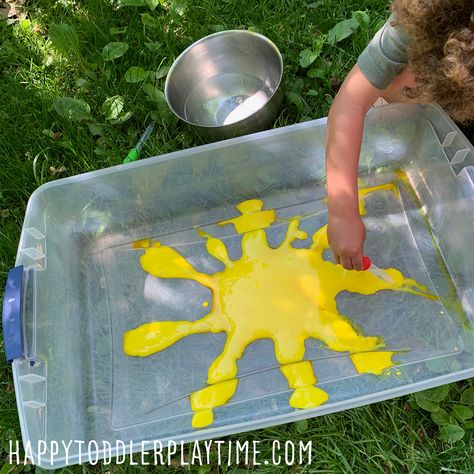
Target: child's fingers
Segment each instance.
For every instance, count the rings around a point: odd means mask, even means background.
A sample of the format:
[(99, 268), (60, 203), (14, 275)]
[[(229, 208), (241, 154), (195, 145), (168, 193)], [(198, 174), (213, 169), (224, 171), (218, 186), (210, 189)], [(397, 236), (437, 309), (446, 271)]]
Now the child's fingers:
[(342, 256), (341, 257), (341, 263), (344, 268), (348, 270), (352, 270), (353, 268), (352, 262), (350, 257)]
[(353, 269), (358, 271), (362, 271), (363, 269), (363, 253), (361, 253), (351, 257), (352, 265)]

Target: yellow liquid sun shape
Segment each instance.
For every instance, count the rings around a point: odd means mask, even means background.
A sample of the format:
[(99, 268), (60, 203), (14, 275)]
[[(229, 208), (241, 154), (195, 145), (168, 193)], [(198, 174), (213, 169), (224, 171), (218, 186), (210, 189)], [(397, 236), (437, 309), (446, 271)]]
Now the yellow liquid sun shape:
[[(276, 210), (263, 210), (263, 202), (259, 200), (248, 200), (236, 206), (242, 216), (218, 223), (218, 225), (234, 224), (237, 233), (242, 234), (242, 257), (238, 260), (232, 261), (223, 242), (199, 230), (199, 234), (206, 238), (207, 252), (224, 264), (225, 270), (210, 275), (197, 272), (175, 249), (145, 240), (135, 242), (133, 247), (145, 249), (139, 261), (145, 272), (160, 278), (179, 278), (195, 280), (212, 291), (213, 299), (210, 314), (197, 321), (174, 321), (152, 322), (126, 332), (124, 336), (124, 352), (131, 356), (145, 357), (163, 350), (189, 334), (227, 332), (227, 338), (224, 349), (208, 369), (208, 386), (192, 394), (190, 398), (193, 415), (192, 424), (196, 429), (213, 423), (213, 408), (226, 404), (234, 394), (237, 387), (237, 360), (241, 358), (246, 347), (257, 339), (268, 338), (273, 340), (277, 360), (281, 365), (280, 369), (293, 392), (289, 402), (292, 407), (303, 409), (319, 406), (328, 399), (327, 393), (319, 388), (310, 361), (303, 361), (306, 338), (320, 339), (330, 350), (348, 352), (357, 372), (379, 374), (386, 368), (391, 367), (393, 352), (377, 351), (385, 346), (381, 337), (364, 335), (356, 331), (347, 318), (339, 313), (336, 304), (336, 295), (343, 290), (368, 295), (383, 290), (404, 291), (431, 298), (426, 288), (415, 281), (404, 277), (400, 271), (392, 268), (384, 270), (390, 278), (381, 279), (369, 271), (361, 272), (344, 270), (342, 266), (323, 259), (323, 252), (329, 248), (325, 225), (314, 233), (310, 247), (297, 249), (290, 244), (298, 239), (307, 239), (307, 234), (299, 229), (299, 218), (291, 219), (283, 242), (275, 249), (268, 245), (265, 229), (276, 221)], [(393, 183), (359, 190), (361, 212), (365, 213), (363, 197), (370, 192), (385, 190), (397, 194), (398, 190)]]

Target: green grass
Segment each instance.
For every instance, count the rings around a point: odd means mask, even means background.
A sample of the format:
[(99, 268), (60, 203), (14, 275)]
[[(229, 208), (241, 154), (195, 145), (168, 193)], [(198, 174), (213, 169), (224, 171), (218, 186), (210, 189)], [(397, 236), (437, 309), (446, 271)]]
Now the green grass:
[[(272, 2), (249, 0), (166, 0), (154, 10), (133, 7), (119, 8), (115, 0), (39, 0), (27, 2), (28, 20), (9, 24), (0, 20), (0, 121), (0, 284), (3, 288), (8, 269), (13, 266), (27, 200), (36, 187), (48, 181), (118, 164), (134, 144), (150, 120), (157, 119), (158, 127), (143, 152), (145, 157), (199, 145), (199, 140), (167, 112), (160, 93), (163, 89), (166, 69), (183, 49), (199, 38), (222, 29), (253, 29), (272, 39), (283, 54), (285, 101), (274, 126), (281, 126), (326, 115), (337, 88), (370, 38), (387, 17), (387, 0), (322, 0), (311, 2), (299, 0), (276, 0)], [(474, 431), (468, 429), (463, 439), (453, 444), (441, 441), (438, 429), (429, 416), (407, 397), (310, 420), (306, 423), (290, 424), (229, 437), (235, 440), (261, 440), (262, 459), (274, 439), (313, 440), (314, 460), (311, 466), (294, 468), (290, 472), (354, 472), (395, 473), (472, 472)], [(0, 356), (0, 462), (6, 462), (8, 440), (20, 438), (11, 371)], [(354, 10), (368, 13), (368, 27), (361, 27), (348, 38), (335, 44), (323, 43), (319, 59), (307, 67), (301, 67), (300, 52), (318, 50), (318, 39), (340, 21), (351, 18)], [(85, 120), (68, 121), (58, 113), (57, 97), (73, 97), (87, 103)], [(117, 123), (103, 113), (104, 101), (119, 95), (123, 104), (122, 117), (128, 112), (134, 113), (128, 120)], [(61, 472), (152, 472), (152, 467), (76, 467)], [(124, 55), (112, 61), (104, 61), (101, 52), (110, 42), (126, 42), (129, 47)], [(124, 76), (132, 65), (154, 72), (154, 78), (132, 84)], [(189, 472), (246, 472), (247, 466), (217, 467), (214, 462), (210, 469), (191, 467)], [(453, 384), (444, 406), (452, 403), (470, 383)], [(289, 467), (261, 466), (261, 472), (289, 472)], [(61, 36), (61, 22), (70, 26), (68, 37)], [(180, 467), (164, 467), (156, 472), (179, 472)]]

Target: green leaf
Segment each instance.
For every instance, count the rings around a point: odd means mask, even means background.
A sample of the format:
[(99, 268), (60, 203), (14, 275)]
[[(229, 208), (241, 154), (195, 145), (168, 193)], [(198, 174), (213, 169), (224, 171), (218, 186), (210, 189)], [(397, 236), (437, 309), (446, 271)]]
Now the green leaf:
[(76, 87), (77, 87), (81, 88), (86, 87), (89, 85), (89, 81), (87, 79), (83, 78), (77, 78), (75, 82)]
[(338, 42), (339, 42), (353, 34), (359, 27), (359, 23), (357, 19), (353, 18), (344, 20), (336, 24), (328, 33), (328, 42), (333, 45)]
[(423, 409), (430, 412), (435, 412), (439, 410), (440, 408), (438, 403), (427, 399), (428, 398), (424, 397), (423, 392), (419, 392), (415, 394), (415, 399), (418, 406)]
[(415, 409), (419, 408), (414, 397), (410, 397), (408, 400), (408, 402), (409, 406), (413, 409)]
[(427, 399), (428, 400), (435, 402), (440, 402), (445, 399), (448, 396), (449, 392), (449, 385), (444, 385), (439, 387), (438, 387), (420, 392), (419, 391), (419, 396)]
[(216, 32), (218, 32), (223, 31), (227, 29), (224, 24), (211, 24), (210, 27), (211, 31)]
[(206, 474), (210, 472), (212, 468), (213, 467), (209, 464), (205, 465), (203, 465), (198, 468), (198, 474)]
[(324, 0), (318, 0), (318, 1), (311, 3), (307, 5), (307, 8), (314, 9), (320, 7), (324, 2)]
[(60, 97), (55, 99), (54, 103), (54, 107), (60, 116), (66, 119), (73, 121), (79, 121), (91, 118), (90, 117), (90, 107), (85, 101), (68, 97)]
[(461, 395), (461, 397), (460, 401), (465, 404), (472, 406), (474, 406), (474, 387), (473, 387), (466, 389)]
[(147, 71), (140, 67), (136, 66), (132, 66), (127, 70), (125, 74), (125, 78), (126, 82), (131, 83), (136, 83), (144, 81), (150, 76), (150, 71)]
[(123, 42), (111, 42), (104, 47), (102, 51), (102, 56), (105, 61), (112, 61), (124, 55), (127, 51), (129, 47), (127, 43)]
[(361, 28), (367, 28), (369, 24), (370, 20), (369, 15), (364, 11), (353, 11), (352, 14), (352, 18), (356, 19)]
[(301, 51), (299, 56), (300, 58), (299, 62), (300, 62), (301, 67), (305, 68), (312, 64), (317, 57), (319, 56), (320, 52), (316, 51), (316, 52), (310, 49), (306, 49), (302, 51)]
[(156, 9), (156, 7), (162, 3), (162, 1), (158, 0), (145, 0), (146, 5), (152, 10), (152, 11)]
[[(94, 52), (94, 53), (90, 55), (88, 59), (87, 68), (84, 72), (84, 74), (88, 77), (92, 79), (93, 78), (89, 75), (91, 71), (94, 75), (99, 69), (102, 70), (106, 67), (107, 63), (104, 60), (101, 53), (97, 51)], [(95, 74), (95, 79), (97, 79), (97, 77)]]
[(304, 105), (300, 95), (294, 92), (291, 91), (287, 93), (288, 100), (295, 105), (298, 110), (301, 114), (304, 110)]
[(311, 69), (307, 72), (307, 76), (313, 78), (322, 78), (327, 76), (330, 66), (323, 58), (319, 57), (314, 61), (314, 62)]
[(119, 7), (147, 7), (146, 1), (144, 0), (119, 0)]
[(319, 92), (317, 90), (311, 89), (312, 90), (308, 90), (306, 94), (312, 96), (319, 96)]
[(79, 41), (75, 28), (65, 23), (60, 24), (51, 24), (48, 31), (51, 42), (55, 49), (60, 53), (66, 56), (79, 55)]
[(54, 139), (55, 134), (54, 133), (52, 130), (48, 129), (44, 129), (43, 128), (42, 133), (52, 139)]
[(303, 78), (297, 78), (296, 80), (292, 81), (288, 84), (289, 90), (298, 94), (302, 92), (305, 85), (305, 82)]
[(89, 69), (85, 69), (87, 70), (84, 70), (84, 74), (90, 79), (92, 80), (96, 80), (97, 78), (97, 74), (93, 71)]
[(7, 474), (15, 472), (16, 465), (8, 464), (4, 464), (0, 470), (0, 474)]
[(117, 118), (109, 121), (112, 124), (116, 124), (123, 123), (130, 119), (133, 115), (133, 113), (132, 111), (128, 111), (126, 112), (121, 112)]
[(473, 417), (474, 413), (471, 409), (462, 405), (456, 404), (453, 407), (453, 413), (460, 421), (464, 421), (469, 419)]
[(450, 423), (450, 419), (449, 415), (444, 409), (440, 409), (439, 411), (431, 413), (431, 418), (437, 425), (442, 426), (447, 425)]
[(311, 78), (324, 78), (325, 76), (325, 71), (321, 69), (316, 68), (312, 68), (307, 72), (307, 76)]
[(220, 31), (225, 31), (227, 28), (226, 29), (225, 25), (217, 24), (219, 25), (211, 25), (211, 30), (216, 32), (217, 34)]
[(170, 69), (170, 66), (161, 66), (155, 74), (155, 79), (157, 80), (162, 78), (166, 76), (168, 73)]
[(438, 403), (429, 400), (424, 399), (416, 400), (419, 407), (427, 411), (431, 412), (435, 412), (439, 410), (440, 408)]
[(157, 104), (162, 105), (166, 103), (164, 96), (164, 93), (151, 84), (150, 83), (146, 83), (143, 87), (143, 91), (147, 94), (148, 98), (153, 102)]
[(308, 422), (309, 421), (306, 419), (295, 421), (293, 425), (296, 432), (297, 433), (304, 433), (308, 428)]
[(155, 104), (157, 110), (152, 111), (151, 115), (152, 119), (157, 121), (161, 121), (169, 125), (175, 125), (178, 119), (175, 114), (171, 111), (166, 102), (163, 92), (151, 84), (147, 83), (142, 87), (143, 91), (148, 95), (149, 100)]
[(157, 110), (152, 112), (152, 116), (153, 120), (162, 121), (170, 125), (175, 125), (178, 119), (175, 114), (171, 110), (166, 102), (165, 96), (162, 91), (156, 88), (153, 84), (148, 83), (143, 86), (143, 90), (148, 97), (156, 106)]
[(152, 111), (150, 117), (157, 122), (162, 122), (169, 126), (175, 126), (178, 122), (178, 117), (165, 105), (165, 107), (158, 107), (158, 110)]
[(155, 8), (162, 3), (162, 0), (120, 0), (119, 5), (121, 7), (146, 7), (153, 11), (153, 10), (157, 9)]
[[(171, 2), (169, 2), (169, 10), (170, 16), (175, 20), (179, 19), (178, 18), (178, 17), (182, 17), (186, 12), (187, 6), (187, 0), (174, 0)], [(236, 2), (236, 0), (233, 1)]]
[(158, 42), (146, 42), (144, 46), (152, 52), (158, 52), (162, 47), (162, 43)]
[(89, 131), (90, 131), (92, 135), (97, 136), (99, 136), (103, 134), (103, 127), (101, 126), (103, 125), (90, 123), (91, 124), (88, 124)]
[(474, 420), (469, 420), (464, 423), (464, 428), (467, 429), (474, 429)]
[(105, 100), (102, 106), (102, 111), (104, 115), (106, 120), (113, 120), (118, 118), (124, 106), (125, 101), (122, 96), (116, 95), (117, 96), (110, 97)]
[(449, 424), (440, 428), (440, 437), (444, 442), (454, 443), (458, 441), (464, 437), (465, 433), (464, 429), (458, 426)]
[(125, 34), (128, 28), (127, 26), (123, 27), (111, 27), (109, 30), (110, 34), (112, 35)]
[(141, 20), (144, 26), (147, 26), (153, 29), (155, 29), (159, 26), (156, 20), (148, 13), (145, 13), (141, 14)]

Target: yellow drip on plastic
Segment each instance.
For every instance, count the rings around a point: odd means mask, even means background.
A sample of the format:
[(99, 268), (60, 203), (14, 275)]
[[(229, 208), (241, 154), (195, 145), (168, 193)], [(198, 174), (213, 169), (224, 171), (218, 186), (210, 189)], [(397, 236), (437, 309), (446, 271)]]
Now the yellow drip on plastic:
[[(430, 298), (436, 298), (427, 293), (427, 288), (408, 278), (394, 268), (383, 269), (394, 280), (388, 283), (369, 272), (348, 271), (323, 258), (323, 252), (329, 248), (325, 225), (314, 233), (309, 248), (295, 248), (290, 244), (298, 239), (307, 239), (307, 234), (299, 229), (299, 218), (290, 219), (284, 241), (275, 249), (268, 245), (265, 229), (276, 221), (275, 210), (263, 210), (262, 200), (249, 200), (238, 205), (239, 217), (223, 221), (219, 225), (232, 224), (242, 237), (242, 257), (236, 261), (230, 259), (225, 244), (220, 240), (200, 230), (196, 231), (206, 239), (207, 252), (224, 264), (224, 270), (211, 275), (198, 272), (175, 249), (147, 240), (136, 242), (133, 247), (146, 250), (139, 260), (145, 272), (160, 278), (181, 278), (195, 280), (212, 291), (212, 300), (210, 313), (198, 321), (174, 321), (152, 322), (126, 332), (124, 336), (124, 351), (127, 355), (144, 357), (163, 350), (189, 334), (226, 332), (227, 338), (223, 351), (213, 362), (208, 371), (208, 386), (191, 395), (191, 407), (194, 412), (192, 426), (199, 428), (213, 424), (213, 408), (226, 404), (232, 397), (237, 387), (237, 361), (241, 358), (246, 347), (255, 340), (267, 338), (273, 341), (276, 358), (281, 366), (281, 371), (293, 391), (289, 402), (292, 407), (303, 409), (318, 406), (328, 400), (328, 394), (318, 386), (311, 362), (303, 360), (305, 351), (304, 341), (309, 338), (320, 339), (329, 349), (349, 353), (356, 371), (362, 373), (381, 374), (384, 369), (392, 366), (393, 352), (377, 351), (385, 346), (381, 337), (364, 335), (353, 326), (348, 318), (338, 312), (335, 298), (342, 290), (367, 295), (383, 290), (403, 291)], [(363, 197), (374, 191), (390, 191), (397, 195), (398, 190), (392, 183), (360, 190), (360, 211), (365, 212)]]

